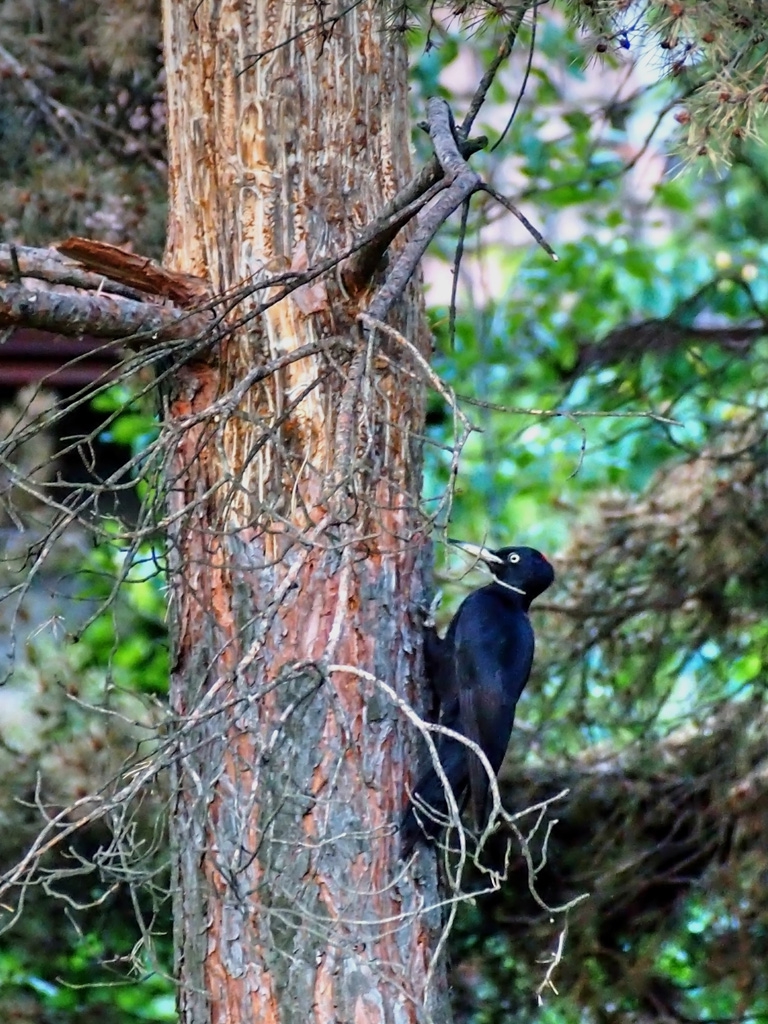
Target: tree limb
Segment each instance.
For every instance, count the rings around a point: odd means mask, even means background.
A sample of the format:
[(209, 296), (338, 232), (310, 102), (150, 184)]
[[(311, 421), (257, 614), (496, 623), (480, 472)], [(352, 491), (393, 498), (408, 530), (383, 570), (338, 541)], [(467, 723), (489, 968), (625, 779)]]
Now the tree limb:
[(191, 313), (151, 303), (145, 303), (103, 294), (93, 295), (76, 292), (32, 291), (15, 284), (0, 285), (0, 327), (33, 327), (65, 335), (89, 334), (93, 337), (122, 340), (128, 344), (140, 342), (192, 338), (210, 329), (212, 322), (211, 314)]
[(479, 112), (502, 63), (509, 57), (515, 42), (526, 11), (525, 6), (521, 6), (505, 37), (500, 46), (495, 57), (480, 82), (472, 98), (469, 109), (458, 131), (458, 139), (466, 139)]
[(460, 150), (454, 132), (453, 119), (448, 104), (443, 99), (431, 98), (428, 104), (428, 124), (437, 159), (449, 184), (421, 220), (415, 234), (402, 251), (383, 285), (376, 293), (366, 312), (375, 320), (384, 320), (392, 305), (399, 299), (431, 240), (443, 224), (462, 203), (479, 188), (481, 181), (480, 176), (470, 168)]
[(698, 327), (677, 322), (671, 318), (658, 318), (616, 328), (598, 342), (584, 345), (580, 348), (576, 366), (570, 373), (573, 377), (593, 366), (601, 366), (627, 359), (635, 361), (647, 353), (668, 353), (683, 345), (696, 341), (715, 344), (726, 350), (738, 353), (746, 352), (754, 342), (768, 334), (768, 325), (761, 322), (738, 326)]
[(79, 124), (68, 108), (46, 94), (32, 79), (28, 70), (4, 47), (0, 46), (0, 71), (5, 75), (14, 76), (20, 83), (28, 98), (45, 120), (46, 124), (65, 142), (71, 141), (63, 126), (67, 124), (77, 136), (84, 135)]
[[(442, 189), (445, 172), (438, 158), (434, 156), (427, 165), (386, 204), (377, 218), (366, 230), (366, 234), (372, 233), (370, 240), (341, 264), (340, 271), (344, 285), (350, 294), (357, 294), (367, 285), (380, 264), (385, 252), (400, 230)], [(465, 160), (487, 146), (487, 137), (482, 137), (458, 142), (459, 151)]]

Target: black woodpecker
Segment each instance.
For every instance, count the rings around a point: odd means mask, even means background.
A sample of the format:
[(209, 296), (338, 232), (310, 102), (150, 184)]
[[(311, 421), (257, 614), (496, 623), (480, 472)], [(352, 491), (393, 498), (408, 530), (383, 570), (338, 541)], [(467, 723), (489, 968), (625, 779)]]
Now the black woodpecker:
[[(432, 629), (425, 637), (425, 661), (427, 674), (440, 701), (440, 723), (474, 741), (484, 752), (495, 774), (499, 772), (510, 738), (517, 703), (529, 677), (534, 653), (534, 632), (527, 613), (532, 601), (551, 585), (555, 577), (554, 569), (542, 553), (529, 547), (505, 547), (493, 550), (465, 542), (449, 541), (488, 565), (495, 580), (469, 595), (458, 608), (442, 641)], [(460, 809), (468, 795), (475, 823), (481, 828), (485, 820), (490, 779), (480, 760), (460, 741), (437, 734), (436, 745), (440, 762)], [(401, 856), (408, 857), (419, 839), (431, 840), (438, 835), (449, 812), (443, 785), (433, 767), (429, 767), (417, 784), (401, 824)], [(434, 815), (421, 807), (432, 807)]]

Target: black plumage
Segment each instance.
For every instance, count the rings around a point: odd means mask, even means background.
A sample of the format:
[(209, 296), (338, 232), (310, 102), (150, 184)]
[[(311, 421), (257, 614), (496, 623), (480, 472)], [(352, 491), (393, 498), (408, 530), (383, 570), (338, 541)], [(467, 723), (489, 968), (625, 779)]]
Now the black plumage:
[[(495, 550), (451, 541), (486, 563), (494, 576), (494, 581), (469, 595), (460, 605), (442, 641), (432, 629), (425, 635), (425, 660), (427, 673), (440, 703), (440, 722), (480, 745), (495, 773), (499, 772), (510, 737), (517, 703), (529, 677), (534, 653), (534, 633), (527, 613), (532, 601), (554, 582), (554, 569), (541, 552), (528, 547), (505, 547)], [(440, 735), (435, 739), (440, 762), (460, 808), (468, 796), (476, 825), (481, 826), (485, 820), (489, 786), (488, 775), (479, 758), (459, 741)], [(449, 811), (443, 785), (432, 765), (419, 780), (401, 824), (402, 856), (408, 856), (419, 838), (434, 839)], [(418, 809), (423, 804), (433, 809), (433, 815)]]

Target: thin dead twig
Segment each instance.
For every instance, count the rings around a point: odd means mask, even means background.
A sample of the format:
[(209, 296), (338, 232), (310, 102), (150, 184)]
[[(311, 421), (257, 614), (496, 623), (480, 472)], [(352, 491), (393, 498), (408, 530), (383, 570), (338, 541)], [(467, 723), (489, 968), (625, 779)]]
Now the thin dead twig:
[(510, 55), (516, 41), (518, 33), (526, 12), (524, 7), (521, 7), (502, 42), (496, 55), (481, 80), (473, 96), (468, 110), (458, 132), (460, 138), (466, 139), (501, 66)]
[(512, 202), (487, 183), (484, 183), (479, 186), (479, 190), (485, 191), (516, 217), (534, 239), (547, 253), (554, 261), (558, 261), (559, 258), (554, 250), (544, 238), (542, 234), (538, 230)]
[[(387, 324), (375, 319), (367, 313), (360, 313), (357, 319), (371, 329), (380, 331), (389, 338), (395, 341), (408, 351), (422, 372), (423, 376), (434, 389), (446, 402), (452, 411), (454, 419), (454, 442), (451, 446), (450, 480), (454, 482), (457, 476), (462, 451), (471, 433), (478, 429), (468, 418), (461, 409), (452, 388), (442, 380), (416, 346), (399, 331)], [(449, 487), (436, 509), (429, 517), (431, 522), (435, 522), (442, 514), (446, 499), (449, 503), (451, 499), (451, 488)]]

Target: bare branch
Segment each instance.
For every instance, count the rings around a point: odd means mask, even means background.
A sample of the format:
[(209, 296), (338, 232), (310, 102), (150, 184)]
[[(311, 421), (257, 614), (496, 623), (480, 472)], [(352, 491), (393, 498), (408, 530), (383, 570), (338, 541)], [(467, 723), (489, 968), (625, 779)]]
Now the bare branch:
[(19, 80), (30, 101), (45, 119), (47, 125), (64, 141), (69, 142), (69, 136), (63, 127), (66, 123), (77, 136), (83, 134), (80, 126), (67, 107), (48, 96), (31, 78), (28, 70), (4, 47), (0, 46), (0, 69), (6, 74), (12, 75)]
[(530, 415), (542, 418), (554, 418), (563, 417), (576, 421), (585, 418), (646, 419), (674, 426), (682, 426), (680, 421), (649, 410), (625, 411), (617, 411), (542, 409), (508, 406), (465, 395), (457, 395), (458, 400), (474, 406), (500, 412), (518, 415)]
[(509, 56), (512, 50), (525, 14), (525, 8), (521, 7), (510, 27), (505, 38), (501, 44), (497, 53), (491, 64), (481, 80), (474, 94), (468, 111), (458, 131), (459, 138), (466, 139), (479, 112), (500, 67)]
[(681, 346), (695, 341), (715, 344), (726, 350), (741, 353), (748, 352), (753, 343), (768, 334), (768, 325), (764, 322), (736, 326), (698, 327), (677, 322), (672, 317), (647, 320), (640, 323), (621, 326), (612, 331), (600, 341), (580, 348), (577, 364), (572, 372), (574, 376), (592, 366), (600, 366), (626, 359), (635, 359), (650, 352), (668, 353)]
[[(344, 283), (350, 293), (358, 291), (369, 281), (394, 237), (434, 196), (445, 187), (442, 183), (445, 172), (436, 156), (386, 204), (377, 218), (366, 231), (366, 236), (371, 236), (369, 241), (342, 264), (340, 271)], [(466, 159), (486, 147), (487, 137), (481, 136), (467, 141), (458, 140), (460, 154)]]
[(377, 320), (383, 320), (395, 302), (399, 299), (431, 240), (448, 218), (480, 185), (480, 176), (470, 168), (460, 151), (453, 130), (453, 119), (448, 105), (443, 99), (433, 98), (428, 103), (429, 129), (437, 157), (446, 177), (450, 183), (421, 221), (415, 235), (404, 248), (382, 287), (377, 292), (367, 310), (368, 315)]
[(483, 183), (481, 188), (495, 199), (515, 216), (531, 235), (535, 240), (550, 256), (556, 262), (559, 258), (552, 247), (546, 241), (542, 235), (531, 223), (514, 204), (490, 185)]
[(34, 291), (12, 284), (0, 286), (0, 327), (33, 327), (65, 335), (89, 334), (95, 337), (137, 342), (192, 338), (211, 329), (212, 317), (204, 313), (190, 313), (170, 307), (102, 294), (97, 296), (72, 292)]

